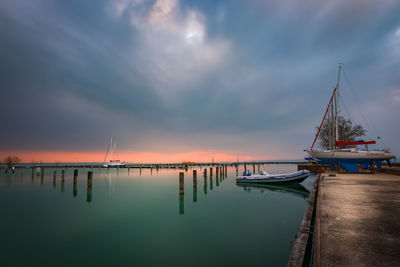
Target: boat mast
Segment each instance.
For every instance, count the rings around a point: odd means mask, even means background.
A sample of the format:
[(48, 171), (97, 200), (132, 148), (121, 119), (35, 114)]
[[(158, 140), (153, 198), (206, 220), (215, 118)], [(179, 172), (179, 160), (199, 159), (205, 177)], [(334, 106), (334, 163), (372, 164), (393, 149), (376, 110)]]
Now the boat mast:
[(343, 64), (339, 63), (338, 74), (338, 78), (336, 88), (335, 96), (334, 100), (335, 108), (335, 116), (334, 120), (335, 124), (335, 146), (333, 147), (336, 147), (336, 142), (339, 141), (339, 120), (338, 115), (339, 111), (338, 110), (339, 92), (340, 80), (340, 76), (342, 65)]
[(114, 151), (114, 147), (112, 142), (112, 138), (111, 137), (110, 143), (111, 149), (109, 162), (111, 162), (113, 153)]

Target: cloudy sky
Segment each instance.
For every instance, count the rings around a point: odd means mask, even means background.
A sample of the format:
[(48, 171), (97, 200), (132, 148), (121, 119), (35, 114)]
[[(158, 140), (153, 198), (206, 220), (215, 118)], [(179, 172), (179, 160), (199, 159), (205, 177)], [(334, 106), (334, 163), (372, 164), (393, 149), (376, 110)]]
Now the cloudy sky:
[(0, 5), (0, 85), (1, 91), (0, 120), (0, 155), (14, 154), (26, 161), (102, 161), (111, 136), (116, 142), (119, 155), (122, 160), (141, 162), (157, 161), (208, 160), (213, 156), (217, 160), (256, 159), (298, 159), (304, 157), (303, 149), (310, 146), (337, 78), (338, 63), (342, 61), (347, 80), (343, 76), (341, 112), (366, 127), (369, 138), (382, 137), (379, 147), (389, 147), (396, 155), (400, 155), (400, 125), (398, 118), (400, 110), (400, 3), (396, 0), (345, 0), (325, 1), (309, 0), (245, 1), (145, 0), (61, 1), (1, 0)]

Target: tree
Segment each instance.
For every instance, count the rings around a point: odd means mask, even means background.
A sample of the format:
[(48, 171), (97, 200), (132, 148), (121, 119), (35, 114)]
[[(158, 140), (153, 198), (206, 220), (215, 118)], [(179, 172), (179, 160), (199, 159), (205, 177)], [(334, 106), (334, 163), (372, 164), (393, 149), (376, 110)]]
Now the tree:
[(21, 161), (20, 158), (13, 156), (7, 156), (9, 157), (5, 157), (3, 160), (3, 163), (7, 164), (7, 167), (9, 168), (13, 167), (11, 166), (13, 165), (20, 162)]
[[(338, 117), (339, 131), (339, 136), (338, 140), (341, 141), (350, 142), (354, 142), (358, 138), (365, 135), (366, 131), (360, 124), (354, 124), (353, 126), (353, 122), (349, 119), (345, 119), (342, 115)], [(319, 142), (321, 146), (325, 149), (329, 149), (329, 132), (331, 123), (331, 119), (327, 119), (323, 125), (320, 132), (319, 137)], [(318, 128), (317, 126), (317, 130), (318, 132)]]

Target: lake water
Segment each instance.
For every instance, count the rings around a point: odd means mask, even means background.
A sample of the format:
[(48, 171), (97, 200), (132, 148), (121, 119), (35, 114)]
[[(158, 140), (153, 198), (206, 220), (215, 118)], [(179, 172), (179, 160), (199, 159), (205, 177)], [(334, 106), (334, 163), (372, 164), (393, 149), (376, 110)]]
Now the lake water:
[[(75, 191), (73, 187), (73, 169), (68, 169), (62, 183), (60, 168), (54, 181), (52, 169), (47, 169), (44, 178), (31, 173), (31, 169), (18, 170), (13, 174), (0, 172), (0, 223), (1, 231), (0, 244), (1, 266), (135, 266), (286, 266), (297, 232), (302, 220), (315, 177), (311, 176), (302, 183), (302, 187), (269, 187), (263, 188), (238, 186), (235, 182), (235, 168), (228, 168), (227, 178), (217, 180), (214, 173), (212, 180), (208, 177), (205, 185), (201, 168), (196, 168), (198, 175), (197, 191), (193, 186), (191, 168), (185, 174), (185, 195), (179, 198), (178, 175), (182, 170), (157, 170), (137, 169), (94, 169), (92, 192), (87, 192), (87, 172), (91, 169), (79, 169), (78, 182)], [(265, 165), (264, 169), (272, 173), (295, 171), (296, 165), (280, 165)]]

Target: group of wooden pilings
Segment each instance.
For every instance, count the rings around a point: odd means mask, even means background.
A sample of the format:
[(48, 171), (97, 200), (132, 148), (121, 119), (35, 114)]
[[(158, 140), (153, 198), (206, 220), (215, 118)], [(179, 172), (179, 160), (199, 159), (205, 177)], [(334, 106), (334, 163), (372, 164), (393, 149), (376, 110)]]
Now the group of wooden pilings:
[[(184, 172), (180, 172), (179, 175), (179, 214), (184, 214)], [(219, 167), (215, 167), (216, 185), (217, 186), (219, 186), (219, 182), (224, 179), (227, 178), (227, 166), (217, 166)], [(197, 202), (197, 170), (193, 170), (193, 202)], [(204, 168), (203, 174), (204, 184), (203, 191), (204, 189), (204, 194), (207, 194), (207, 190), (208, 186), (207, 179), (208, 179), (207, 172), (208, 168)], [(210, 190), (213, 190), (213, 172), (214, 168), (210, 167), (209, 170), (210, 186)], [(237, 173), (237, 168), (236, 171)]]
[[(87, 174), (87, 197), (86, 201), (91, 203), (92, 199), (92, 195), (93, 177), (93, 171), (88, 171)], [(40, 182), (43, 186), (44, 180), (45, 168), (44, 168), (36, 167), (38, 168), (32, 168), (32, 181), (33, 181), (35, 170), (36, 169), (36, 176), (39, 177), (40, 175)], [(77, 197), (78, 172), (78, 169), (74, 169), (73, 174), (73, 197)], [(61, 173), (61, 192), (65, 192), (65, 176), (66, 170), (62, 168)], [(57, 170), (53, 170), (53, 186), (55, 189), (56, 185), (57, 175)]]

